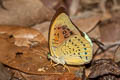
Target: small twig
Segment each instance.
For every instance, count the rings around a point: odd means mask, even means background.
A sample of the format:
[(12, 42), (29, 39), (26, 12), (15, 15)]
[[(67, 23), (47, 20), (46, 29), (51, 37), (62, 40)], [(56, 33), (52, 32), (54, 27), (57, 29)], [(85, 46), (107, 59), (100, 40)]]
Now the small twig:
[(115, 62), (115, 55), (115, 54), (118, 50), (120, 47), (120, 46), (119, 44), (115, 51), (113, 56), (114, 56), (114, 58), (113, 58)]
[[(101, 42), (96, 39), (92, 38), (91, 37), (92, 42), (94, 42), (98, 47), (98, 49), (96, 50), (94, 55), (99, 54), (107, 50), (116, 46), (120, 46), (120, 42), (117, 42), (106, 46)], [(102, 51), (99, 51), (100, 50)]]
[(98, 26), (101, 22), (100, 20), (96, 25), (87, 32), (86, 31), (87, 34), (91, 32), (97, 27), (98, 27)]
[(19, 72), (20, 76), (21, 74), (22, 80), (27, 80), (22, 74), (21, 72)]

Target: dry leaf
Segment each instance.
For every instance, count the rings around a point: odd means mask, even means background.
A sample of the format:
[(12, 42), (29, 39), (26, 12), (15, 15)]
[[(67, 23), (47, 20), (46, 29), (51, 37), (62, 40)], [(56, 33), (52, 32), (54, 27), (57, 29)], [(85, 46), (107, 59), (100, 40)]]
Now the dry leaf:
[[(89, 78), (94, 78), (103, 77), (105, 75), (106, 77), (106, 75), (110, 76), (108, 75), (119, 76), (120, 74), (120, 68), (116, 63), (109, 59), (102, 59), (95, 61), (95, 63), (93, 63), (93, 64), (90, 69), (91, 69), (91, 73), (89, 74)], [(110, 78), (106, 79), (108, 80)], [(112, 80), (113, 80), (113, 79), (112, 78)]]
[(114, 15), (112, 19), (109, 21), (105, 23), (102, 23), (104, 24), (100, 26), (100, 32), (102, 36), (101, 37), (101, 41), (105, 43), (103, 44), (108, 44), (106, 45), (115, 43), (119, 42), (120, 38), (119, 36), (120, 34), (120, 28), (119, 30), (120, 20), (119, 13), (116, 13), (116, 15)]
[(93, 61), (101, 59), (110, 59), (114, 60), (114, 53), (108, 50), (107, 51), (97, 54), (94, 56)]
[(0, 62), (0, 80), (10, 80), (12, 75), (11, 75), (9, 70), (2, 64)]
[(41, 45), (37, 47), (37, 50), (35, 47), (31, 48), (23, 47), (17, 47), (17, 46), (13, 44), (14, 39), (9, 38), (9, 36), (6, 38), (5, 36), (7, 35), (1, 36), (0, 34), (0, 45), (1, 43), (0, 50), (0, 62), (1, 62), (11, 67), (27, 73), (40, 74), (41, 72), (45, 72), (43, 71), (37, 71), (41, 68), (45, 68), (43, 69), (47, 70), (47, 67), (49, 63), (47, 59), (48, 48), (47, 47), (47, 43), (42, 43), (38, 44)]
[(3, 1), (5, 8), (8, 10), (5, 10), (1, 8), (0, 9), (0, 19), (1, 17), (0, 22), (0, 24), (3, 25), (13, 25), (26, 26), (30, 26), (35, 24), (38, 23), (42, 22), (46, 20), (50, 20), (54, 13), (54, 10), (47, 7), (40, 1), (42, 0), (34, 0), (36, 1), (30, 0), (5, 0)]
[(46, 40), (42, 34), (37, 30), (30, 28), (26, 27), (14, 26), (0, 26), (0, 34), (6, 33), (7, 34), (12, 38), (13, 36), (15, 39), (14, 45), (15, 44), (17, 46), (22, 46), (31, 47), (38, 44), (39, 43), (47, 43)]
[(72, 19), (73, 23), (77, 25), (75, 26), (78, 26), (79, 29), (84, 32), (88, 32), (89, 31), (96, 26), (97, 23), (101, 20), (101, 16), (99, 15), (94, 16), (85, 18), (76, 18)]
[(62, 0), (41, 0), (47, 7), (51, 8), (55, 9), (54, 8), (60, 4), (61, 1), (62, 3)]
[(81, 79), (76, 77), (74, 74), (68, 73), (63, 74), (59, 75), (28, 75), (23, 73), (23, 77), (24, 76), (26, 80), (81, 80)]
[(115, 56), (114, 58), (115, 62), (120, 62), (120, 47), (118, 47), (117, 51), (113, 54), (115, 54)]
[(50, 23), (49, 21), (39, 24), (37, 24), (31, 28), (33, 28), (36, 29), (42, 33), (46, 39), (47, 41), (48, 39), (48, 34)]

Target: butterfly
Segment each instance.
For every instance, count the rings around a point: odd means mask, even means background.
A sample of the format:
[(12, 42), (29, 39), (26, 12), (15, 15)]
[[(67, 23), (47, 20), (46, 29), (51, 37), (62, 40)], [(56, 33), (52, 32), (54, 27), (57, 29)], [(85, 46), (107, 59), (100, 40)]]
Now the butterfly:
[(92, 53), (93, 49), (93, 45), (92, 42), (86, 33), (79, 30), (73, 23), (66, 12), (66, 10), (62, 7), (60, 8), (56, 11), (56, 13), (51, 22), (49, 32), (49, 39), (48, 37), (49, 45), (50, 55), (48, 55), (48, 59), (49, 58), (54, 62), (58, 64), (59, 64), (66, 65), (64, 64), (71, 65), (82, 65), (90, 62), (92, 59), (93, 54)]

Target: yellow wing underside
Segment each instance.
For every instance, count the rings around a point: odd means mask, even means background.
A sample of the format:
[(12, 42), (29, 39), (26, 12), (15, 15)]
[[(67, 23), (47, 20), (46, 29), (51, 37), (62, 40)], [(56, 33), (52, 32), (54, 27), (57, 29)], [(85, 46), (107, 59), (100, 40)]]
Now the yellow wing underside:
[[(69, 18), (65, 13), (61, 13), (60, 15), (55, 18), (57, 19), (55, 19), (53, 24), (51, 26), (50, 37), (49, 44), (52, 57), (53, 56), (60, 57), (64, 57), (64, 61), (65, 60), (67, 64), (72, 65), (80, 65), (84, 64), (88, 62), (92, 59), (92, 47), (89, 42), (90, 41), (88, 41), (83, 37), (80, 35), (80, 33), (71, 22)], [(68, 28), (75, 33), (73, 36), (71, 36), (63, 42), (58, 46), (57, 47), (54, 43), (53, 45), (54, 31), (55, 33), (54, 29), (56, 26), (60, 26), (62, 25), (67, 25)]]

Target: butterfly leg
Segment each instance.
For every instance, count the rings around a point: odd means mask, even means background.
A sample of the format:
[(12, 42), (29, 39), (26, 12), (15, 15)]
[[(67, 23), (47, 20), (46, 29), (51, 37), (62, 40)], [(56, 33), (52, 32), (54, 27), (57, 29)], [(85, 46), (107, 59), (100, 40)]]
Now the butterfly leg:
[(55, 66), (59, 65), (58, 64), (54, 64), (52, 60), (50, 60), (50, 67), (54, 67), (53, 68), (56, 69)]
[(64, 68), (63, 67), (64, 70), (67, 69), (69, 73), (70, 71), (70, 70), (68, 66), (64, 65), (63, 64)]

